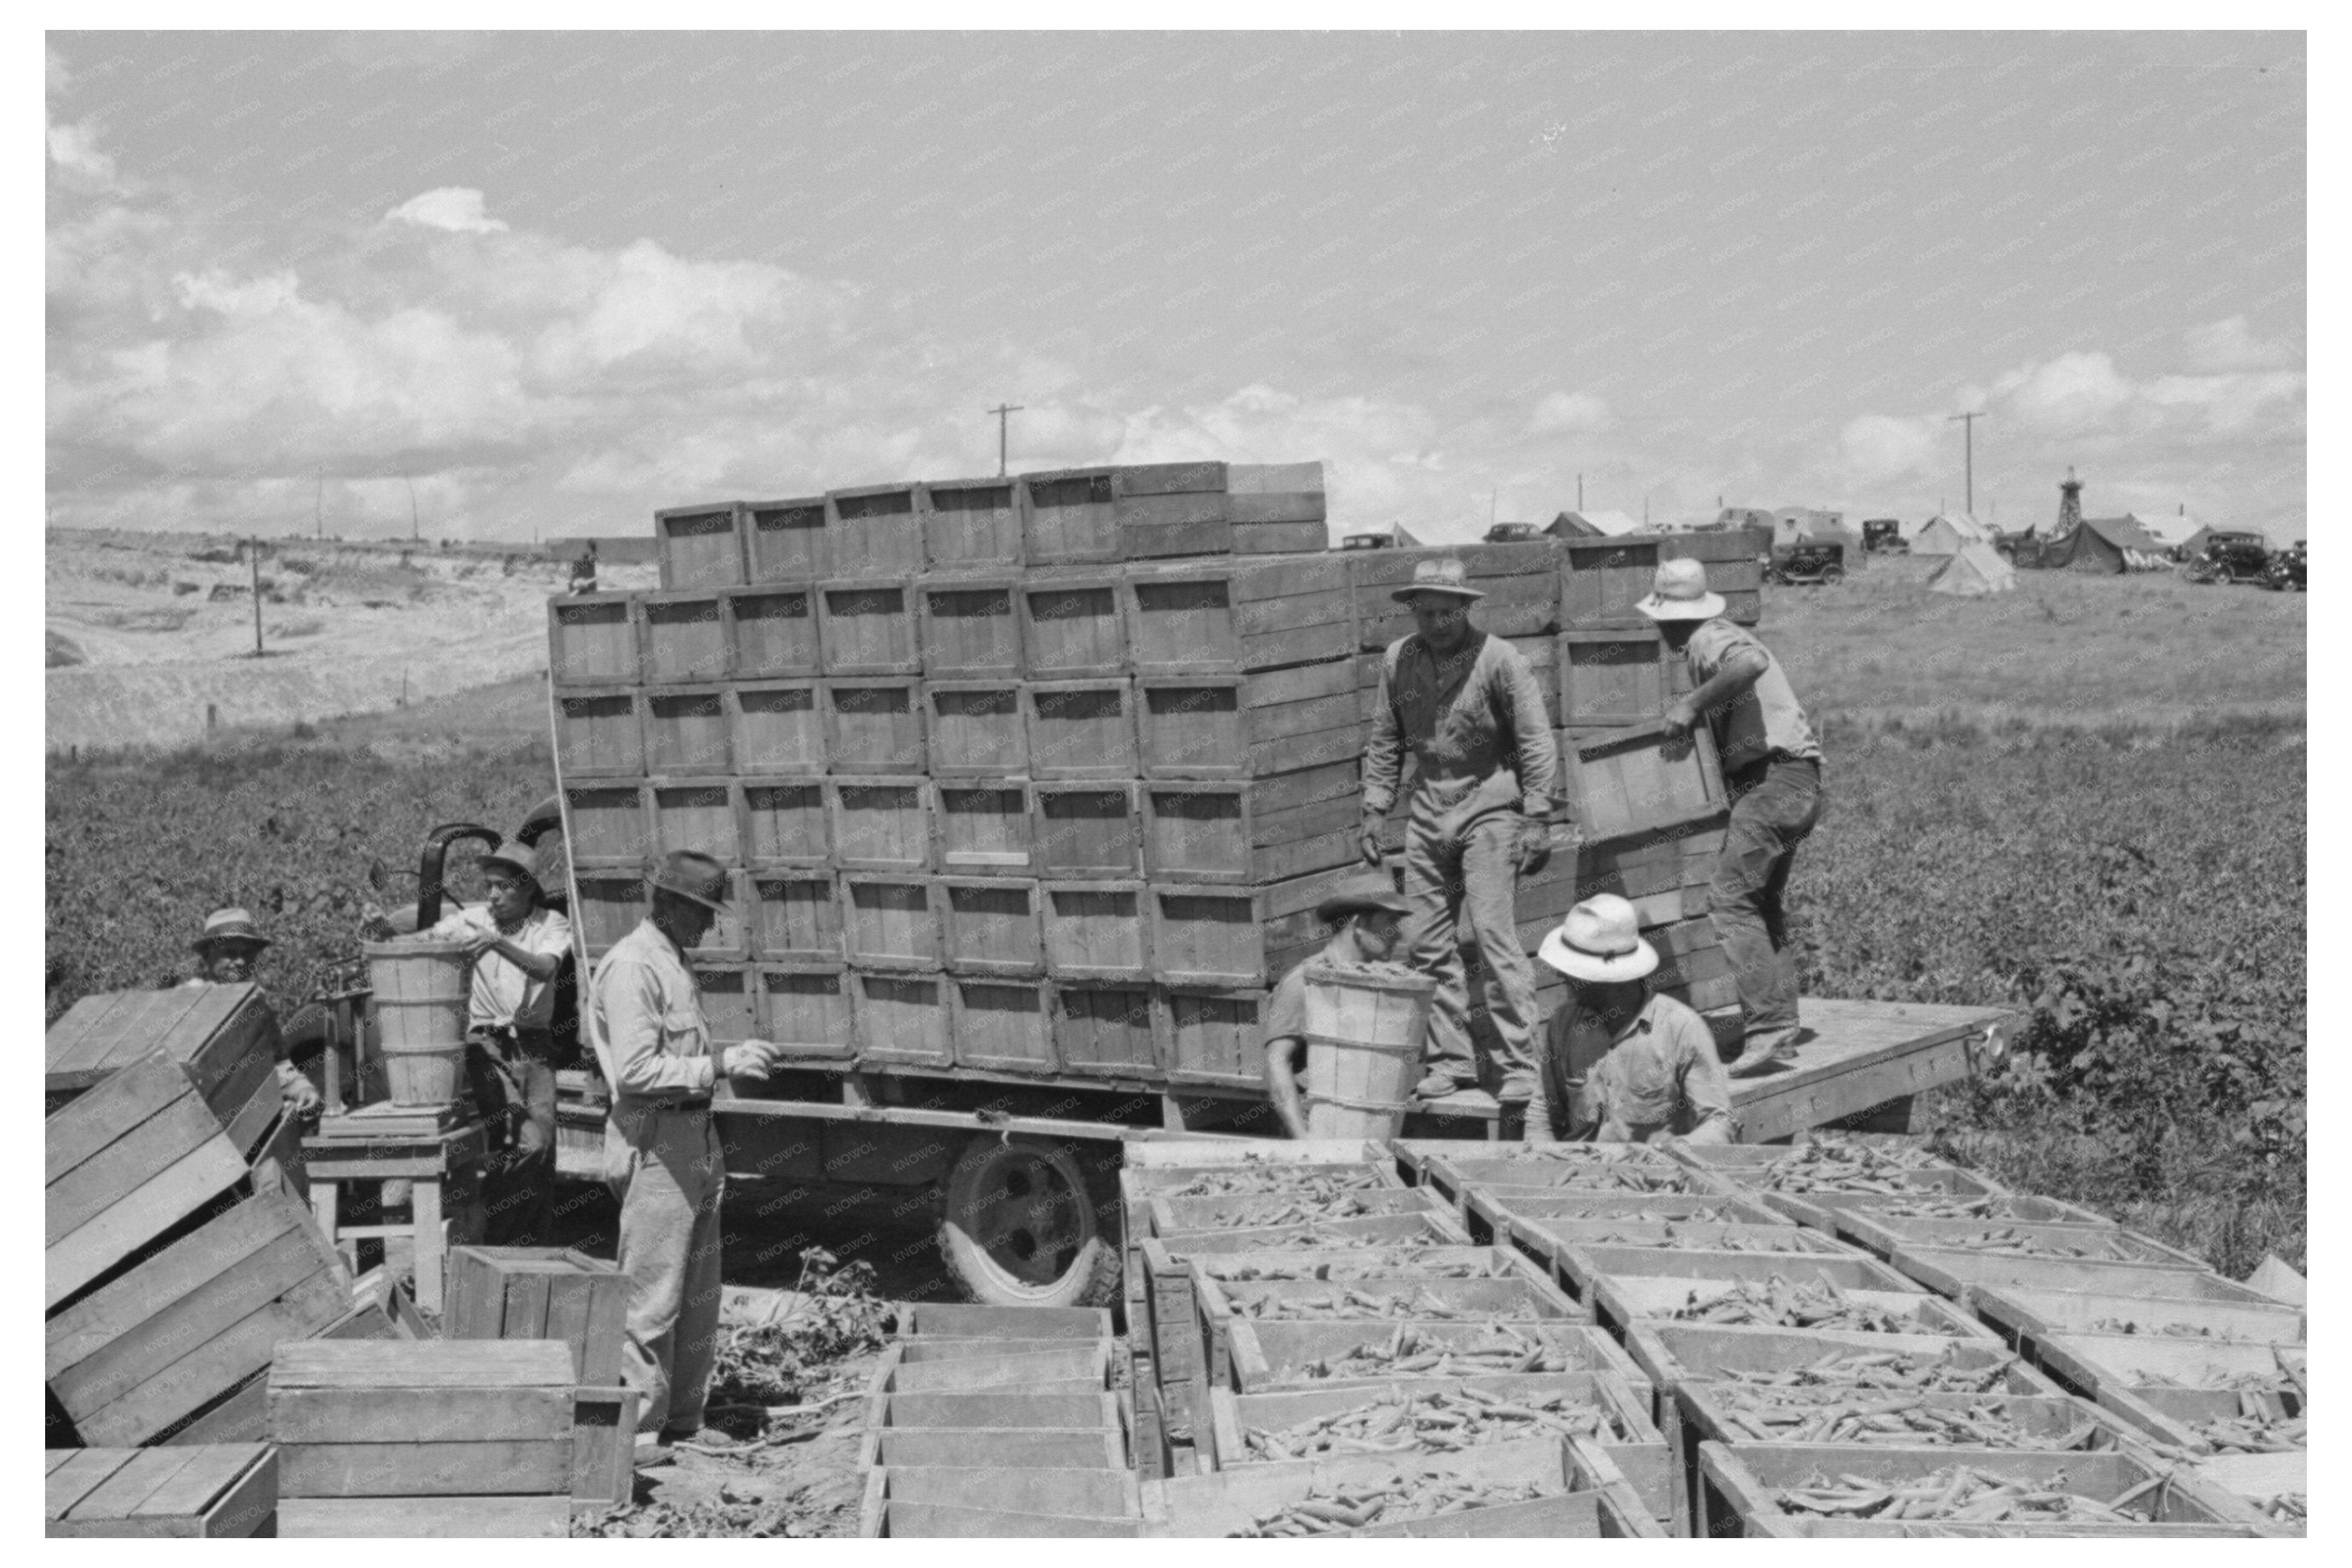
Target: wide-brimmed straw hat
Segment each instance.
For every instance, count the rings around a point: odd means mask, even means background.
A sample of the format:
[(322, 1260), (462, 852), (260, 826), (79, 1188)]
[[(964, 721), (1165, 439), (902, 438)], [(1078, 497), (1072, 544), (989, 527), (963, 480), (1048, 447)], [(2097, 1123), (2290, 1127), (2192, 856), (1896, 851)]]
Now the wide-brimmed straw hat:
[(1654, 948), (1640, 936), (1633, 905), (1620, 896), (1602, 894), (1575, 905), (1558, 928), (1545, 936), (1538, 954), (1544, 963), (1571, 978), (1596, 983), (1612, 983), (1643, 978), (1656, 969), (1659, 960)]
[(677, 894), (721, 913), (727, 911), (727, 868), (712, 857), (694, 851), (683, 850), (669, 853), (649, 879), (652, 889)]
[(228, 907), (215, 911), (207, 917), (202, 934), (192, 942), (192, 949), (200, 953), (214, 943), (225, 942), (244, 942), (263, 949), (273, 943), (262, 933), (250, 912), (242, 907)]
[(1638, 602), (1635, 608), (1653, 620), (1704, 620), (1722, 615), (1727, 607), (1726, 599), (1707, 587), (1704, 563), (1694, 559), (1679, 558), (1661, 563), (1655, 570), (1652, 593)]
[(1317, 920), (1330, 927), (1356, 914), (1372, 910), (1383, 910), (1402, 915), (1410, 912), (1410, 905), (1382, 877), (1369, 873), (1351, 879), (1319, 902), (1316, 909)]
[(476, 862), (486, 873), (493, 868), (500, 868), (516, 876), (531, 880), (536, 885), (538, 881), (537, 868), (533, 859), (528, 859), (519, 851), (500, 849), (482, 854)]
[(1412, 595), (1421, 593), (1433, 593), (1451, 595), (1468, 601), (1486, 597), (1485, 592), (1468, 586), (1466, 570), (1460, 558), (1444, 557), (1434, 559), (1425, 559), (1416, 563), (1412, 583), (1393, 591), (1391, 596), (1396, 602), (1409, 604)]

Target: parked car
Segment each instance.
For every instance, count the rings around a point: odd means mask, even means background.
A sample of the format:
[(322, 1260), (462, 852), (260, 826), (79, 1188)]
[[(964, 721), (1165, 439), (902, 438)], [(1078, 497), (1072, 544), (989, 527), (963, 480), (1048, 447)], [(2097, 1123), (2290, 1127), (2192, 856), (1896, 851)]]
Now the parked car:
[(1843, 544), (1809, 542), (1792, 545), (1774, 547), (1765, 573), (1766, 581), (1785, 585), (1832, 584), (1843, 581)]
[(2274, 552), (2270, 560), (2264, 580), (2265, 586), (2274, 591), (2307, 591), (2306, 542), (2298, 539), (2289, 547)]
[(2182, 561), (2178, 573), (2187, 581), (2207, 585), (2221, 583), (2268, 584), (2272, 556), (2266, 538), (2258, 532), (2232, 531), (2212, 533), (2200, 550)]
[(1898, 521), (1894, 519), (1871, 519), (1863, 522), (1863, 543), (1865, 553), (1908, 554), (1910, 546), (1901, 536)]

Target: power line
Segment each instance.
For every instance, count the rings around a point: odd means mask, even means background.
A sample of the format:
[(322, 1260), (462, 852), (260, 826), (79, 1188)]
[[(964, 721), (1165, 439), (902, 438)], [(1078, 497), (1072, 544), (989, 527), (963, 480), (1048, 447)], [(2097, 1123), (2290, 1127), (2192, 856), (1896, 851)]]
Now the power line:
[(1007, 471), (1007, 455), (1009, 416), (1011, 412), (1024, 411), (1024, 405), (1001, 405), (984, 412), (996, 416), (1000, 422), (1000, 459), (999, 477), (1003, 477)]
[(1962, 422), (1964, 426), (1965, 477), (1965, 511), (1973, 516), (1972, 451), (1973, 420), (1987, 416), (1979, 411), (1948, 416), (1948, 422)]

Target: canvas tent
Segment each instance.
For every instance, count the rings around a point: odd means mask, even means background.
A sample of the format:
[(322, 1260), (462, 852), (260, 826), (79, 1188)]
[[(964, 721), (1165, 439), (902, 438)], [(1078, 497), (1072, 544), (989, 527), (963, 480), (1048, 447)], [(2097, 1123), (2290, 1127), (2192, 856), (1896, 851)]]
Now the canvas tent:
[(1990, 531), (1967, 512), (1941, 512), (1920, 528), (1911, 540), (1912, 553), (1918, 555), (1956, 555), (1969, 544), (1991, 545), (1993, 538)]
[(1643, 531), (1643, 525), (1635, 519), (1617, 510), (1601, 510), (1592, 512), (1562, 511), (1545, 531), (1555, 537), (1616, 537)]
[(2064, 563), (2069, 570), (2101, 574), (2166, 569), (2170, 563), (2164, 548), (2145, 533), (2127, 517), (2084, 520), (2069, 538)]
[(1544, 531), (1548, 535), (1558, 538), (1586, 538), (1601, 536), (1601, 530), (1576, 510), (1562, 510)]
[(1968, 597), (1981, 596), (2015, 590), (2018, 584), (2014, 567), (1986, 542), (1973, 541), (1959, 547), (1929, 579), (1928, 587), (1934, 592)]
[(2185, 510), (2172, 514), (2154, 513), (2147, 516), (2128, 512), (2126, 517), (2162, 548), (2172, 550), (2185, 544), (2192, 536), (2203, 531), (2197, 520), (2187, 516)]

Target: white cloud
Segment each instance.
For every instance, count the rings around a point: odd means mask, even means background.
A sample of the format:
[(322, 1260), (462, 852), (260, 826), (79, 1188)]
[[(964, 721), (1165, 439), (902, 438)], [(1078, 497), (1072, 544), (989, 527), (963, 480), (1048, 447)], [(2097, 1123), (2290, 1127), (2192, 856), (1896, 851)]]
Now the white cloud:
[(1906, 417), (1870, 414), (1850, 421), (1840, 433), (1838, 457), (1846, 481), (1864, 486), (1929, 470), (1935, 461), (1941, 422), (1933, 416)]
[(2001, 414), (2016, 418), (2032, 427), (2053, 434), (2078, 434), (2098, 426), (2133, 399), (2134, 385), (2117, 372), (2109, 354), (2075, 352), (2008, 374), (1995, 382), (1994, 394)]
[(507, 232), (509, 226), (503, 221), (486, 216), (484, 193), (474, 188), (445, 187), (425, 192), (386, 213), (385, 223), (403, 223), (457, 233), (488, 234)]
[(96, 123), (89, 121), (68, 124), (50, 124), (47, 130), (47, 154), (52, 166), (68, 179), (85, 187), (110, 191), (121, 189), (115, 159), (98, 149)]
[(1556, 392), (1544, 397), (1535, 406), (1527, 424), (1530, 434), (1571, 433), (1593, 430), (1607, 423), (1612, 414), (1606, 401), (1590, 393)]
[(2303, 357), (2300, 349), (2286, 341), (2258, 339), (2252, 334), (2247, 318), (2242, 314), (2189, 329), (2183, 335), (2189, 370), (2202, 372), (2279, 371), (2300, 365)]

